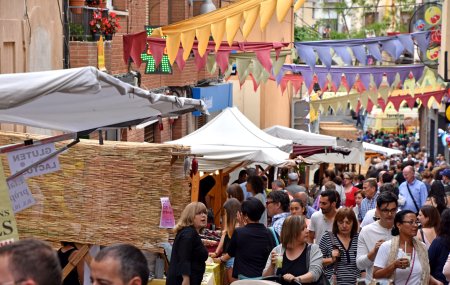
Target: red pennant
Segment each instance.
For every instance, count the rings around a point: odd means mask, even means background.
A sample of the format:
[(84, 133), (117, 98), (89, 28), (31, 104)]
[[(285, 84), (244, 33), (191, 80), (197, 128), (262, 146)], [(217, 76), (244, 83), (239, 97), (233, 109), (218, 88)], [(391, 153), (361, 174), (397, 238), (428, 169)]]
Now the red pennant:
[(405, 98), (405, 102), (406, 101), (409, 108), (412, 109), (413, 109), (417, 98), (416, 97), (408, 96)]
[(427, 93), (426, 93), (419, 95), (418, 96), (418, 97), (421, 101), (423, 106), (426, 107), (428, 107), (428, 102), (431, 96), (432, 96), (431, 92)]
[(252, 80), (253, 84), (253, 88), (256, 93), (256, 89), (257, 90), (259, 86), (254, 77), (251, 73), (250, 75), (249, 75)]
[(443, 96), (448, 92), (445, 90), (441, 90), (439, 91), (433, 92), (432, 96), (433, 96), (438, 103), (441, 103), (442, 101)]
[(197, 71), (199, 71), (203, 69), (205, 67), (207, 58), (209, 53), (209, 50), (206, 50), (202, 58), (197, 51), (199, 50), (193, 49), (194, 55), (194, 61), (197, 68)]
[(218, 51), (216, 54), (216, 61), (218, 65), (222, 72), (223, 73), (225, 73), (228, 68), (229, 59), (230, 51)]
[(292, 86), (293, 84), (295, 94), (296, 94), (300, 91), (302, 83), (303, 83), (303, 77), (299, 76), (295, 76), (295, 77), (290, 79)]
[(378, 101), (378, 105), (382, 110), (384, 113), (387, 104), (385, 102), (382, 98), (379, 98)]
[(183, 50), (181, 49), (179, 49), (177, 56), (175, 60), (176, 63), (178, 67), (181, 71), (184, 69), (185, 65), (186, 62), (184, 61), (183, 56)]
[(267, 72), (271, 73), (272, 65), (272, 63), (270, 57), (271, 48), (267, 48), (269, 49), (263, 49), (255, 51), (256, 56), (258, 60), (261, 64), (266, 70)]
[(368, 113), (372, 113), (371, 112), (374, 106), (374, 103), (370, 100), (369, 99), (367, 105), (366, 109)]
[(404, 100), (405, 100), (404, 96), (392, 96), (388, 98), (388, 102), (392, 102), (393, 105), (396, 111), (399, 111), (400, 106), (403, 101)]
[(165, 48), (166, 47), (156, 44), (149, 44), (149, 47), (153, 57), (155, 61), (155, 66), (159, 66), (160, 63), (162, 59)]
[(281, 91), (282, 95), (283, 95), (286, 89), (288, 81), (290, 81), (286, 78), (283, 78), (280, 83)]

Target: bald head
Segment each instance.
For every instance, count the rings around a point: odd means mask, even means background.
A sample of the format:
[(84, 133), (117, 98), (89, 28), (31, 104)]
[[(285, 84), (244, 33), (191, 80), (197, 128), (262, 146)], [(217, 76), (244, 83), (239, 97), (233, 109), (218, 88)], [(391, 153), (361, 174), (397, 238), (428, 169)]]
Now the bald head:
[(403, 171), (403, 175), (405, 179), (408, 183), (412, 183), (414, 181), (415, 177), (415, 172), (413, 167), (409, 165), (405, 167), (404, 167)]
[(293, 195), (294, 198), (299, 199), (306, 205), (307, 205), (308, 196), (307, 195), (305, 192), (298, 192)]

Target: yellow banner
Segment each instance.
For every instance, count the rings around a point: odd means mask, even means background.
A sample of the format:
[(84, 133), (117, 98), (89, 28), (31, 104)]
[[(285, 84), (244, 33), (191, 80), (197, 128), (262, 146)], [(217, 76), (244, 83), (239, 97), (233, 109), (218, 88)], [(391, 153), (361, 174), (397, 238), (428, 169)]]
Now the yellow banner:
[(19, 240), (17, 225), (9, 196), (9, 192), (5, 177), (2, 163), (0, 163), (0, 246)]
[(104, 43), (103, 38), (101, 35), (100, 38), (97, 42), (98, 58), (98, 69), (102, 71), (104, 71), (106, 70), (105, 63)]

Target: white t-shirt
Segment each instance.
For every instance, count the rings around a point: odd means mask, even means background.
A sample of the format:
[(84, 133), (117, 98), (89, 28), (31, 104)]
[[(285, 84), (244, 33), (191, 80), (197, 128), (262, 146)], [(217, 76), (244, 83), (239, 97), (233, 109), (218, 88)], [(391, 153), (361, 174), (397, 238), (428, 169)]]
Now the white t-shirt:
[[(396, 285), (405, 285), (407, 280), (409, 282), (406, 284), (420, 284), (420, 280), (422, 271), (422, 269), (419, 258), (414, 249), (411, 259), (410, 267), (403, 269), (396, 269), (395, 274), (395, 279), (394, 281)], [(388, 263), (389, 254), (391, 246), (391, 240), (390, 240), (383, 243), (380, 247), (376, 256), (374, 263), (374, 267), (384, 268), (388, 266), (387, 261)], [(404, 256), (404, 253), (399, 251), (397, 258), (400, 258)], [(409, 277), (410, 273), (412, 275)]]
[(368, 211), (367, 211), (363, 219), (363, 220), (360, 225), (361, 228), (370, 224), (374, 222), (375, 222), (373, 218), (374, 218), (376, 209), (372, 209)]
[(332, 231), (333, 221), (334, 220), (327, 220), (321, 211), (316, 211), (318, 212), (313, 213), (311, 217), (309, 227), (308, 226), (309, 231), (315, 232), (315, 239), (314, 244), (319, 244), (321, 239), (323, 235), (326, 231)]

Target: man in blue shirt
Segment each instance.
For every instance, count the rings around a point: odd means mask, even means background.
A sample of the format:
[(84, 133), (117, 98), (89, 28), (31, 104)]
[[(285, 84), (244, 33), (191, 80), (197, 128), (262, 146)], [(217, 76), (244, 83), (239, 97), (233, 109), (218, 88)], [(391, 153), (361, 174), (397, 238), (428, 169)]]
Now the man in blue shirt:
[(403, 175), (405, 180), (399, 187), (399, 192), (402, 197), (404, 197), (405, 201), (404, 206), (403, 204), (402, 210), (410, 210), (416, 213), (418, 213), (420, 209), (426, 201), (428, 194), (428, 192), (425, 184), (415, 178), (415, 172), (413, 166), (407, 165), (403, 170)]
[(377, 182), (375, 178), (369, 178), (363, 182), (363, 189), (365, 193), (366, 197), (362, 200), (358, 218), (358, 220), (362, 221), (369, 210), (377, 208), (376, 207), (376, 201), (378, 197), (378, 191), (377, 193), (378, 187)]

